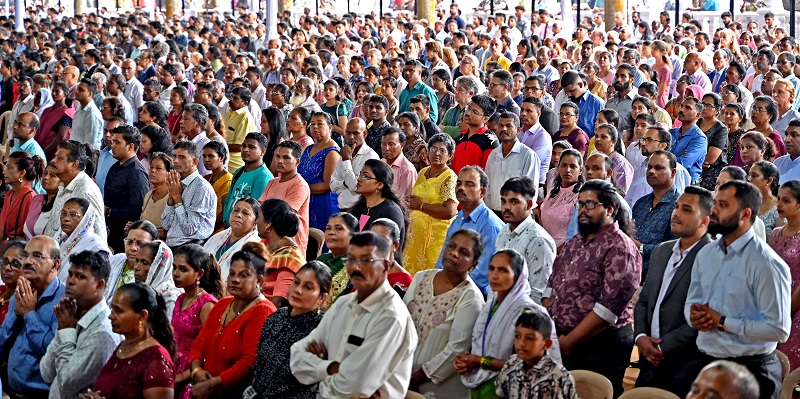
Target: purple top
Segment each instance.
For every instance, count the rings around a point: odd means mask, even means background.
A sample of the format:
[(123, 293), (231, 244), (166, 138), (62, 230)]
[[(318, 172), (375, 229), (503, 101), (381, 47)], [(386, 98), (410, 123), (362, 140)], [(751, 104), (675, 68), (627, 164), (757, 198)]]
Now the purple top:
[(522, 143), (530, 148), (539, 156), (540, 162), (540, 175), (539, 182), (545, 182), (550, 163), (552, 154), (552, 139), (550, 134), (543, 128), (541, 124), (537, 123), (529, 129), (518, 134), (518, 138)]
[(581, 236), (577, 235), (567, 242), (560, 256), (556, 258), (548, 285), (552, 289), (548, 310), (555, 323), (559, 334), (566, 335), (578, 325), (589, 312), (595, 310), (602, 317), (609, 312), (617, 318), (616, 323), (610, 323), (613, 328), (621, 328), (630, 323), (633, 315), (633, 307), (631, 300), (640, 283), (642, 267), (642, 257), (633, 241), (614, 223), (588, 242)]
[(577, 127), (567, 136), (562, 138), (563, 129), (559, 130), (556, 134), (554, 140), (560, 141), (561, 140), (565, 140), (569, 142), (573, 147), (575, 149), (585, 156), (587, 153), (589, 146), (589, 136), (581, 128)]

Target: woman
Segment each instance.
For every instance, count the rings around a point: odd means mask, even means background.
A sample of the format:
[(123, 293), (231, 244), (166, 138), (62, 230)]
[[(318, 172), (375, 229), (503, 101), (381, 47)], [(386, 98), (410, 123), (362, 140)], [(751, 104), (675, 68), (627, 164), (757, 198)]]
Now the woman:
[(113, 332), (125, 336), (123, 341), (102, 369), (95, 381), (94, 389), (80, 395), (80, 399), (174, 399), (174, 368), (172, 359), (175, 353), (176, 345), (167, 315), (164, 299), (145, 283), (131, 283), (120, 288), (112, 299), (110, 320)]
[(678, 112), (680, 111), (680, 107), (684, 99), (684, 96), (687, 88), (695, 83), (693, 78), (689, 75), (683, 75), (678, 79), (677, 79), (675, 88), (677, 95), (667, 102), (667, 103), (664, 107), (670, 116), (673, 121), (677, 121)]
[(409, 217), (410, 221), (406, 245), (403, 252), (402, 263), (412, 275), (419, 271), (431, 268), (436, 262), (446, 237), (446, 232), (457, 212), (457, 203), (455, 192), (456, 175), (448, 166), (455, 149), (455, 143), (452, 138), (444, 133), (433, 135), (428, 142), (428, 149), (427, 153), (430, 166), (422, 169), (412, 190), (412, 195), (406, 199), (406, 207), (410, 212)]
[(588, 81), (587, 85), (591, 93), (596, 95), (606, 101), (608, 85), (602, 80), (598, 78), (598, 74), (600, 70), (598, 64), (593, 61), (590, 61), (585, 65), (584, 70), (588, 77)]
[(299, 174), (303, 177), (308, 184), (311, 192), (309, 222), (310, 227), (322, 230), (330, 215), (338, 212), (338, 195), (331, 192), (330, 185), (332, 175), (335, 168), (341, 158), (339, 154), (340, 146), (330, 137), (334, 125), (329, 115), (323, 112), (317, 112), (312, 115), (310, 133), (316, 143), (303, 151), (298, 169)]
[(144, 283), (151, 287), (165, 299), (168, 318), (173, 316), (176, 300), (183, 291), (175, 287), (172, 277), (172, 269), (173, 255), (171, 249), (162, 241), (157, 240), (141, 245), (136, 256), (136, 262), (134, 266), (134, 282)]
[(778, 214), (777, 205), (778, 201), (780, 173), (777, 168), (771, 162), (761, 161), (756, 163), (749, 169), (748, 176), (748, 181), (758, 188), (761, 193), (762, 199), (761, 206), (758, 213), (758, 217), (764, 222), (767, 241), (769, 243), (774, 227), (783, 225), (783, 221)]
[(110, 303), (113, 298), (115, 291), (121, 286), (135, 281), (135, 273), (136, 259), (139, 251), (142, 246), (154, 240), (158, 240), (158, 233), (154, 225), (148, 221), (144, 220), (140, 220), (132, 223), (127, 227), (127, 233), (124, 242), (125, 253), (115, 254), (109, 257), (110, 271), (106, 286), (105, 295), (106, 300)]
[(39, 127), (34, 138), (44, 151), (47, 159), (53, 159), (59, 144), (63, 141), (69, 139), (75, 110), (74, 108), (66, 105), (66, 101), (69, 88), (64, 82), (56, 82), (53, 86), (52, 91), (53, 105), (43, 111)]
[(147, 171), (149, 172), (150, 164), (150, 160), (155, 153), (163, 153), (170, 157), (173, 155), (173, 146), (169, 132), (165, 129), (157, 125), (147, 126), (140, 129), (141, 135), (141, 142), (139, 152), (139, 158)]
[[(298, 142), (303, 150), (314, 144), (314, 140), (307, 134), (307, 128), (311, 120), (311, 111), (305, 108), (300, 107), (298, 108), (294, 108), (289, 114), (288, 119), (286, 122), (286, 130), (291, 140)], [(278, 175), (273, 171), (274, 176)]]
[(541, 205), (539, 217), (542, 225), (553, 238), (559, 251), (565, 242), (568, 225), (578, 197), (578, 192), (584, 181), (583, 170), (583, 157), (577, 150), (573, 149), (563, 150), (560, 156), (558, 166), (558, 175), (555, 179), (547, 197)]
[(226, 169), (226, 162), (228, 158), (227, 149), (226, 145), (217, 141), (211, 140), (203, 147), (203, 165), (210, 173), (203, 177), (211, 184), (217, 198), (215, 233), (221, 231), (225, 228), (224, 221), (222, 214), (225, 200), (229, 192), (232, 181), (232, 174)]
[(153, 239), (166, 239), (166, 229), (162, 226), (161, 217), (169, 199), (167, 181), (169, 175), (173, 168), (173, 163), (171, 157), (161, 152), (157, 152), (152, 154), (148, 176), (148, 180), (154, 188), (146, 193), (143, 200), (143, 204), (140, 219), (148, 221), (154, 225), (158, 231), (158, 235)]
[(100, 109), (101, 115), (104, 121), (108, 121), (114, 117), (117, 117), (124, 121), (126, 121), (125, 109), (122, 103), (118, 98), (114, 97), (107, 97), (102, 100)]
[(401, 200), (394, 191), (394, 177), (391, 168), (384, 162), (374, 159), (366, 161), (360, 172), (356, 186), (356, 191), (361, 197), (356, 203), (350, 212), (354, 216), (359, 220), (359, 231), (369, 230), (373, 221), (382, 218), (387, 218), (393, 221), (400, 227), (401, 235), (404, 239), (406, 230), (405, 218)]
[(169, 101), (172, 109), (169, 112), (167, 118), (168, 131), (169, 131), (173, 142), (176, 142), (178, 137), (181, 132), (181, 121), (185, 106), (191, 103), (191, 98), (186, 87), (180, 85), (176, 85), (171, 92)]
[(359, 232), (359, 224), (358, 219), (351, 214), (345, 212), (341, 212), (331, 216), (326, 226), (325, 233), (325, 244), (329, 251), (319, 256), (316, 260), (323, 263), (330, 268), (332, 280), (330, 294), (330, 304), (326, 304), (327, 308), (342, 295), (352, 291), (352, 287), (348, 288), (349, 282), (349, 275), (345, 267), (343, 260), (346, 255), (350, 240), (353, 235)]
[(293, 209), (284, 200), (273, 198), (265, 201), (261, 206), (260, 213), (257, 219), (257, 227), (259, 237), (267, 240), (270, 255), (268, 263), (262, 291), (265, 297), (278, 307), (283, 306), (288, 299), (288, 287), (299, 269), (305, 262), (305, 255), (303, 251), (292, 238), (297, 235), (300, 221)]
[(747, 171), (756, 163), (765, 160), (768, 154), (768, 150), (771, 154), (772, 150), (770, 144), (764, 136), (759, 131), (749, 131), (742, 136), (740, 140), (740, 152), (743, 164), (743, 168)]
[(50, 214), (61, 184), (61, 182), (57, 176), (53, 167), (49, 167), (45, 169), (42, 179), (42, 187), (45, 191), (45, 194), (38, 194), (32, 198), (29, 209), (24, 228), (25, 235), (28, 240), (37, 235), (43, 234), (45, 228), (49, 222)]
[(798, 332), (800, 328), (800, 315), (798, 311), (800, 307), (800, 261), (800, 251), (796, 250), (800, 247), (800, 181), (790, 180), (782, 185), (779, 189), (777, 207), (778, 215), (786, 220), (786, 224), (781, 227), (776, 227), (773, 231), (770, 245), (775, 251), (788, 264), (794, 288), (791, 301), (792, 329), (788, 339), (785, 343), (778, 344), (778, 349), (787, 355), (792, 369), (800, 367), (800, 336)]
[(738, 85), (728, 84), (721, 87), (720, 94), (723, 99), (723, 104), (726, 105), (733, 103), (738, 103), (743, 104), (744, 98), (741, 89)]
[(580, 152), (582, 156), (586, 155), (589, 148), (589, 137), (577, 124), (579, 117), (579, 110), (578, 105), (570, 101), (567, 101), (561, 105), (559, 119), (562, 127), (555, 135), (554, 140), (558, 141), (563, 140), (569, 142), (576, 151)]
[(268, 142), (266, 152), (263, 158), (264, 163), (271, 172), (274, 177), (278, 174), (273, 161), (276, 148), (279, 143), (289, 138), (287, 133), (286, 118), (279, 109), (272, 107), (263, 109), (261, 117), (261, 133), (268, 138)]
[(595, 140), (596, 150), (601, 153), (606, 155), (610, 158), (612, 166), (612, 175), (611, 180), (621, 196), (625, 196), (633, 180), (634, 170), (632, 166), (622, 153), (622, 148), (618, 131), (613, 125), (607, 124), (603, 124), (596, 129)]
[(653, 39), (653, 34), (650, 25), (646, 21), (641, 21), (635, 26), (638, 31), (640, 40), (648, 41)]
[(655, 59), (655, 64), (653, 68), (657, 75), (659, 84), (658, 85), (658, 92), (656, 98), (657, 105), (662, 108), (666, 106), (669, 98), (671, 77), (673, 69), (673, 65), (668, 55), (668, 48), (665, 42), (659, 40), (653, 41), (652, 54)]
[(214, 398), (230, 398), (241, 397), (250, 380), (249, 371), (256, 361), (258, 339), (265, 321), (277, 308), (260, 293), (264, 282), (267, 249), (260, 243), (248, 243), (242, 250), (233, 255), (227, 287), (227, 291), (231, 296), (223, 298), (214, 306), (193, 344), (190, 357), (191, 359), (192, 397), (197, 399)]
[(367, 112), (366, 107), (368, 105), (368, 101), (365, 104), (364, 100), (370, 98), (366, 96), (374, 94), (374, 86), (369, 82), (362, 80), (356, 83), (355, 88), (355, 103), (350, 112), (349, 119), (358, 118), (369, 120), (366, 116)]
[(615, 71), (612, 67), (611, 59), (611, 55), (606, 49), (602, 49), (595, 53), (595, 60), (599, 67), (598, 76), (605, 84), (609, 86), (613, 85), (615, 75)]
[(402, 130), (406, 137), (403, 150), (404, 155), (414, 166), (417, 171), (429, 166), (428, 156), (427, 158), (425, 135), (422, 128), (419, 116), (412, 112), (405, 112), (398, 115), (396, 119), (398, 127)]
[(52, 95), (51, 89), (47, 88), (42, 88), (37, 91), (35, 95), (33, 111), (41, 120), (43, 116), (44, 111), (48, 109), (55, 104)]
[[(491, 290), (473, 328), (471, 351), (457, 355), (454, 364), (455, 370), (460, 374), (463, 384), (470, 389), (472, 398), (496, 398), (494, 380), (514, 350), (515, 324), (521, 312), (532, 311), (548, 314), (545, 308), (535, 303), (530, 297), (530, 287), (528, 283), (528, 268), (522, 255), (512, 249), (499, 250), (492, 258), (488, 270)], [(550, 336), (554, 343), (548, 350), (548, 354), (559, 364), (561, 359), (556, 332), (554, 328)]]
[(11, 298), (15, 293), (19, 277), (22, 275), (22, 262), (20, 257), (24, 250), (27, 241), (16, 240), (7, 242), (4, 246), (1, 274), (3, 284), (0, 288), (0, 324), (4, 320), (9, 309), (9, 303)]
[(172, 275), (176, 289), (183, 289), (184, 293), (177, 298), (175, 308), (172, 314), (172, 325), (177, 345), (177, 353), (175, 359), (175, 368), (176, 372), (175, 385), (182, 384), (180, 398), (190, 399), (191, 386), (184, 384), (190, 381), (190, 353), (192, 344), (199, 333), (213, 307), (224, 295), (219, 268), (212, 255), (196, 244), (186, 244), (175, 248)]
[(712, 190), (723, 167), (726, 166), (726, 155), (728, 140), (728, 128), (718, 117), (722, 108), (722, 99), (717, 93), (707, 93), (702, 97), (703, 110), (697, 123), (698, 128), (705, 134), (708, 143), (707, 150), (699, 185), (707, 189)]
[[(147, 100), (139, 110), (139, 123), (140, 129), (146, 126), (156, 126), (161, 127), (171, 134), (167, 119), (168, 115), (167, 111), (160, 103)], [(169, 141), (173, 142), (174, 138), (170, 134), (171, 140)]]
[(250, 197), (246, 197), (239, 200), (235, 203), (230, 216), (230, 227), (214, 235), (204, 244), (203, 248), (211, 254), (219, 265), (222, 281), (226, 281), (229, 274), (232, 256), (241, 249), (245, 243), (260, 241), (256, 224), (260, 214), (260, 205), (257, 200)]
[(330, 79), (324, 83), (323, 90), (323, 94), (325, 102), (320, 104), (321, 109), (336, 122), (333, 126), (333, 132), (340, 137), (344, 135), (344, 129), (342, 126), (346, 125), (349, 113), (346, 106), (343, 104), (339, 95), (340, 87), (336, 80)]
[[(455, 372), (453, 365), (457, 354), (468, 352), (471, 344), (473, 328), (480, 312), (485, 303), (481, 291), (469, 277), (470, 273), (477, 265), (483, 249), (481, 237), (472, 230), (458, 230), (451, 238), (443, 249), (445, 259), (442, 270), (431, 269), (417, 273), (403, 299), (407, 306), (417, 332), (418, 341), (414, 356), (410, 386), (412, 390), (425, 394), (432, 393), (436, 397), (465, 398), (469, 397), (469, 391)], [(451, 257), (449, 253), (458, 253)]]
[(728, 137), (726, 157), (726, 164), (731, 165), (743, 165), (740, 153), (740, 139), (744, 132), (743, 126), (746, 122), (746, 117), (745, 108), (739, 103), (730, 103), (725, 106), (722, 115), (722, 121), (728, 129)]
[(61, 265), (59, 269), (58, 278), (65, 282), (68, 276), (70, 255), (87, 250), (104, 253), (108, 257), (112, 252), (103, 238), (93, 232), (93, 227), (96, 218), (101, 217), (87, 199), (77, 197), (67, 200), (60, 213), (60, 221), (61, 231), (59, 239), (61, 254)]
[(790, 81), (782, 78), (775, 81), (773, 89), (772, 96), (775, 99), (778, 111), (778, 118), (773, 127), (780, 132), (785, 132), (788, 126), (790, 120), (800, 117), (800, 114), (794, 109), (795, 97), (795, 85)]
[(386, 218), (381, 218), (373, 221), (369, 230), (387, 239), (392, 245), (393, 251), (390, 255), (390, 261), (392, 265), (388, 271), (387, 276), (387, 282), (399, 293), (402, 299), (404, 294), (413, 280), (413, 276), (400, 265), (397, 261), (397, 257), (400, 253), (401, 243), (402, 245), (400, 227), (393, 220)]
[(754, 99), (752, 110), (752, 121), (755, 126), (752, 130), (758, 131), (765, 137), (770, 139), (774, 144), (776, 152), (773, 156), (776, 158), (786, 154), (784, 143), (782, 138), (778, 131), (771, 125), (779, 118), (777, 103), (771, 97), (765, 96), (759, 96)]
[(10, 155), (4, 171), (4, 180), (10, 185), (12, 190), (5, 195), (3, 207), (0, 213), (0, 241), (21, 239), (25, 238), (24, 226), (29, 214), (31, 203), (36, 194), (30, 183), (40, 181), (45, 168), (45, 161), (38, 156), (32, 156), (26, 151), (17, 151)]
[(289, 306), (281, 308), (271, 315), (264, 323), (258, 343), (257, 358), (251, 372), (253, 376), (252, 386), (244, 393), (257, 392), (260, 399), (316, 399), (316, 391), (313, 386), (309, 386), (299, 383), (290, 368), (290, 351), (293, 344), (307, 336), (318, 326), (324, 314), (322, 307), (328, 300), (331, 287), (331, 272), (327, 266), (318, 261), (311, 261), (299, 269), (289, 289)]
[[(430, 78), (431, 86), (436, 94), (438, 100), (436, 105), (431, 104), (431, 106), (436, 106), (438, 109), (438, 115), (440, 119), (443, 116), (445, 112), (456, 104), (454, 90), (449, 69), (439, 68), (432, 71)], [(514, 96), (513, 89), (509, 88), (512, 92), (512, 99)], [(437, 123), (438, 121), (431, 120)]]

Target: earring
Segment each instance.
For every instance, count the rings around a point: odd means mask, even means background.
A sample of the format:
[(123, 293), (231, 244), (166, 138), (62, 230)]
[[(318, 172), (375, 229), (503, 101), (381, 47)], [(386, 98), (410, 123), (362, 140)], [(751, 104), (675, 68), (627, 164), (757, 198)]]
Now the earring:
[(21, 183), (23, 182), (23, 179), (19, 178), (18, 182)]
[(200, 279), (197, 279), (196, 281), (196, 285), (198, 285), (198, 287), (200, 283)]
[(141, 320), (139, 320), (138, 328), (139, 332), (139, 334), (142, 334), (143, 332), (143, 321)]

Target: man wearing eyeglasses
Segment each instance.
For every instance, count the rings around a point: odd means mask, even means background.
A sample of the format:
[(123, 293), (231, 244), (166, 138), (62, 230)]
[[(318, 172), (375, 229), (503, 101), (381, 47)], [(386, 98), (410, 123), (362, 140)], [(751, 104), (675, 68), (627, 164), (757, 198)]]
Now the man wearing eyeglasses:
[(345, 145), (340, 151), (341, 159), (336, 166), (332, 175), (330, 187), (332, 192), (338, 195), (338, 200), (339, 208), (343, 210), (352, 208), (361, 196), (355, 192), (356, 186), (362, 169), (366, 161), (372, 159), (379, 159), (378, 155), (369, 145), (364, 145), (367, 134), (367, 130), (365, 122), (360, 118), (353, 118), (346, 125), (344, 137)]
[(406, 395), (411, 377), (414, 354), (418, 342), (416, 330), (406, 306), (387, 281), (388, 270), (392, 267), (390, 256), (392, 249), (389, 241), (373, 232), (369, 231), (352, 235), (344, 262), (356, 292), (340, 297), (325, 314), (319, 326), (306, 337), (292, 345), (290, 363), (292, 373), (300, 383), (309, 385), (318, 383), (318, 398), (365, 397), (401, 398)]
[(0, 329), (0, 351), (3, 355), (1, 360), (8, 363), (8, 385), (2, 388), (11, 398), (32, 398), (41, 399), (48, 398), (51, 387), (42, 377), (39, 365), (58, 328), (58, 321), (54, 309), (65, 295), (65, 284), (56, 278), (60, 264), (61, 251), (58, 243), (52, 237), (36, 236), (29, 241), (20, 257), (22, 265), (10, 265), (22, 269), (22, 276), (18, 279), (16, 291), (9, 304), (9, 310)]
[(457, 174), (464, 166), (473, 165), (484, 167), (492, 150), (500, 145), (499, 141), (494, 133), (488, 130), (487, 123), (491, 115), (495, 113), (497, 106), (496, 101), (487, 95), (478, 95), (473, 98), (462, 115), (462, 122), (467, 125), (467, 130), (463, 131), (456, 140), (456, 147), (451, 164), (451, 169)]
[[(655, 126), (651, 126), (647, 130), (645, 134), (639, 141), (641, 152), (644, 157), (641, 163), (632, 165), (634, 168), (634, 175), (633, 180), (625, 196), (625, 200), (631, 207), (641, 198), (651, 193), (653, 189), (647, 182), (647, 166), (649, 157), (658, 150), (670, 150), (672, 142), (672, 135), (664, 128)], [(676, 166), (676, 172), (674, 184), (679, 193), (682, 193), (687, 186), (691, 185), (691, 176), (686, 168), (679, 163)]]

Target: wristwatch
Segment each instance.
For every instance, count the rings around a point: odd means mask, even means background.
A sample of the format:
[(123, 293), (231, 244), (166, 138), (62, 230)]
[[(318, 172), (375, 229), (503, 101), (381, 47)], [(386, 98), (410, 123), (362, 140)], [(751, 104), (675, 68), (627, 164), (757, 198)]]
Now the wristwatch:
[(721, 316), (719, 322), (719, 323), (716, 328), (717, 328), (717, 330), (721, 332), (725, 332), (727, 331), (727, 327), (725, 325), (726, 318), (725, 316)]

